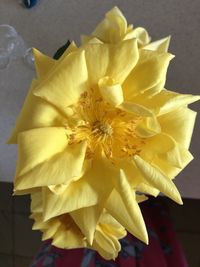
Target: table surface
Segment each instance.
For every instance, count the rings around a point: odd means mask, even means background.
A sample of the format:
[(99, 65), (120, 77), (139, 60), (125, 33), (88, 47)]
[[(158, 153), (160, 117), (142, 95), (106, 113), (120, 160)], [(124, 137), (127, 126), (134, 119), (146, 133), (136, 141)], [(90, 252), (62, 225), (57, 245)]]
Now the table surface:
[[(45, 53), (51, 55), (62, 45), (69, 39), (74, 40), (79, 44), (79, 37), (81, 33), (90, 33), (94, 27), (102, 18), (105, 12), (115, 5), (121, 8), (128, 21), (136, 26), (142, 26), (147, 28), (153, 39), (158, 39), (172, 34), (170, 51), (177, 56), (171, 65), (168, 74), (167, 88), (173, 90), (184, 93), (200, 94), (199, 76), (200, 66), (200, 55), (199, 51), (200, 37), (199, 33), (200, 17), (199, 13), (200, 7), (200, 0), (193, 0), (191, 5), (191, 0), (150, 0), (146, 1), (136, 0), (117, 1), (71, 0), (44, 0), (38, 1), (38, 5), (32, 9), (28, 10), (19, 5), (19, 1), (7, 0), (0, 0), (0, 24), (9, 24), (15, 27), (20, 35), (23, 37), (29, 47), (34, 47), (38, 48)], [(29, 85), (35, 73), (30, 69), (21, 60), (17, 60), (10, 63), (8, 68), (0, 71), (0, 149), (1, 153), (0, 162), (0, 180), (5, 181), (12, 181), (14, 174), (16, 156), (17, 152), (15, 146), (7, 146), (5, 142), (14, 124), (28, 90)], [(200, 126), (198, 117), (197, 120), (190, 149), (195, 158), (176, 179), (176, 183), (183, 197), (200, 198), (199, 159), (200, 148), (199, 144)], [(191, 105), (192, 109), (199, 110), (200, 106), (198, 103)]]

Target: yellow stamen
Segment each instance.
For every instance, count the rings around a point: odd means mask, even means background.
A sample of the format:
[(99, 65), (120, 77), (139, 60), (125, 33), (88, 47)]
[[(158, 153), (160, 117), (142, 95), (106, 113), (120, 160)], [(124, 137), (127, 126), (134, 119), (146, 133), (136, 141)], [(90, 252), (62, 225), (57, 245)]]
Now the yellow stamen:
[(113, 107), (102, 99), (101, 96), (96, 93), (94, 95), (94, 90), (90, 90), (82, 95), (78, 104), (76, 108), (75, 114), (79, 119), (78, 125), (70, 126), (69, 143), (70, 144), (78, 143), (82, 141), (86, 140), (88, 144), (88, 148), (86, 154), (86, 158), (93, 158), (96, 149), (100, 148), (102, 152), (106, 155), (106, 157), (112, 160), (116, 158), (129, 157), (140, 153), (144, 141), (136, 135), (135, 130), (138, 124), (141, 120), (140, 118), (127, 113), (117, 108)]

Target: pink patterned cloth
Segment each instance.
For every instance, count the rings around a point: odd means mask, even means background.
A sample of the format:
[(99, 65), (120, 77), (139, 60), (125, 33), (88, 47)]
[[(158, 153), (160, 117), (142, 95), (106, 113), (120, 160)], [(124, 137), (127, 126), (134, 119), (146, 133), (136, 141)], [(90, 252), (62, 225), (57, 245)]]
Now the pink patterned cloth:
[(40, 250), (36, 256), (30, 267), (114, 267), (118, 266), (131, 267), (188, 267), (186, 260), (179, 242), (170, 219), (168, 208), (163, 198), (159, 198), (155, 199), (153, 198), (148, 201), (141, 204), (141, 207), (148, 230), (150, 242), (148, 246), (143, 243), (129, 234), (123, 239), (121, 241), (122, 248), (116, 260), (106, 261), (95, 251), (88, 249), (78, 249), (66, 250), (57, 248), (51, 245), (51, 241), (44, 242)]

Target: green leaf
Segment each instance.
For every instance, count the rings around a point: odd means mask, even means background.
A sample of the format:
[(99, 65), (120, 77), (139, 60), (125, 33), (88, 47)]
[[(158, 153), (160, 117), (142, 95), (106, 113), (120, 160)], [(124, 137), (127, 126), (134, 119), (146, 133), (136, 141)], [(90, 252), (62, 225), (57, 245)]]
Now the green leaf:
[(65, 51), (69, 46), (69, 45), (72, 43), (68, 40), (66, 44), (59, 48), (54, 55), (53, 58), (57, 60), (62, 56)]

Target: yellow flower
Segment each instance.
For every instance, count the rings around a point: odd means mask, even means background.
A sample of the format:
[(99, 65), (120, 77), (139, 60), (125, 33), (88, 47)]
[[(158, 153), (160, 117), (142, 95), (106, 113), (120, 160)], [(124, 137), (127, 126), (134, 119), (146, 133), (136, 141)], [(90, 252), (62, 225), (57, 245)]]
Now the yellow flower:
[[(105, 210), (119, 223), (126, 229), (138, 238), (148, 243), (148, 238), (143, 218), (138, 203), (146, 197), (137, 195), (137, 191), (154, 195), (161, 192), (178, 203), (182, 203), (181, 197), (172, 180), (192, 159), (188, 149), (193, 129), (196, 113), (186, 107), (187, 105), (199, 99), (199, 96), (185, 95), (172, 92), (164, 89), (168, 65), (173, 56), (167, 52), (139, 49), (137, 39), (132, 38), (118, 43), (111, 43), (89, 42), (79, 48), (72, 43), (61, 58), (57, 61), (50, 58), (35, 50), (35, 56), (38, 79), (33, 82), (14, 131), (10, 139), (10, 143), (18, 143), (18, 158), (15, 181), (15, 194), (23, 194), (32, 193), (41, 187), (42, 193), (42, 217), (45, 222), (58, 222), (57, 218), (74, 214), (73, 220), (89, 244), (94, 246), (96, 230), (100, 219)], [(90, 218), (90, 224), (85, 223), (85, 218)], [(104, 241), (99, 245), (103, 247)]]
[(89, 36), (85, 35), (81, 35), (81, 40), (83, 44), (89, 42), (117, 43), (125, 40), (137, 38), (138, 46), (140, 48), (151, 50), (156, 50), (162, 52), (167, 52), (169, 45), (170, 40), (170, 36), (161, 39), (150, 43), (151, 39), (146, 29), (140, 27), (134, 28), (132, 24), (128, 25), (127, 20), (119, 9), (118, 7), (113, 7), (110, 11), (106, 13), (105, 18), (99, 23), (94, 31)]
[[(32, 214), (30, 218), (34, 219), (33, 230), (39, 230), (43, 232), (42, 238), (43, 242), (45, 240), (52, 239), (52, 244), (60, 248), (65, 248), (70, 249), (87, 247), (98, 251), (101, 256), (108, 260), (116, 258), (121, 248), (121, 246), (118, 240), (124, 237), (126, 233), (125, 229), (111, 216), (105, 210), (102, 212), (96, 227), (94, 237), (92, 244), (89, 243), (81, 231), (82, 227), (78, 218), (82, 216), (81, 212), (74, 211), (68, 214), (64, 214), (50, 219), (46, 221), (43, 220), (43, 214), (42, 193), (43, 192), (39, 191), (32, 194), (31, 199), (31, 208)], [(93, 225), (90, 217), (85, 215), (84, 220), (81, 219), (88, 227)], [(89, 215), (89, 210), (94, 207), (88, 207), (88, 215)], [(98, 207), (96, 207), (96, 213), (98, 213)], [(78, 221), (78, 224), (75, 223)]]

